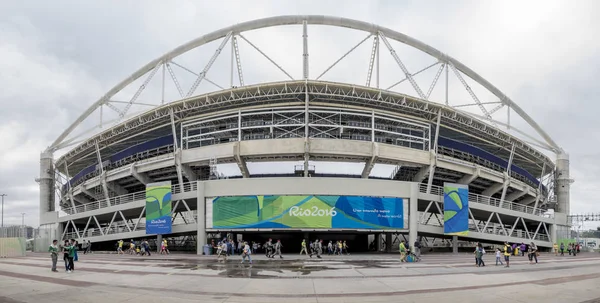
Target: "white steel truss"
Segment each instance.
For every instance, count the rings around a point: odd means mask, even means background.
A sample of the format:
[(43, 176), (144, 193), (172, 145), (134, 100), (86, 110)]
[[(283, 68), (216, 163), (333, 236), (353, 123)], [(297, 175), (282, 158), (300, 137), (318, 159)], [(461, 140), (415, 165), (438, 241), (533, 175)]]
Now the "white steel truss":
[[(335, 65), (370, 37), (374, 36), (372, 50), (370, 54), (366, 86), (370, 86), (373, 73), (375, 73), (376, 87), (379, 88), (379, 58), (380, 42), (384, 44), (414, 90), (420, 99), (428, 99), (443, 70), (451, 69), (483, 113), (488, 122), (495, 125), (491, 115), (506, 105), (509, 111), (513, 111), (522, 117), (542, 138), (553, 151), (559, 152), (560, 148), (517, 104), (486, 80), (457, 60), (430, 46), (398, 32), (379, 26), (355, 20), (325, 16), (278, 16), (242, 23), (207, 34), (179, 47), (168, 53), (148, 63), (105, 94), (86, 111), (67, 129), (55, 141), (50, 147), (49, 152), (65, 146), (63, 143), (80, 124), (97, 109), (101, 111), (104, 106), (111, 108), (123, 119), (157, 72), (162, 69), (161, 93), (160, 104), (166, 103), (164, 90), (167, 71), (181, 96), (192, 97), (203, 80), (207, 80), (207, 75), (224, 48), (229, 42), (232, 48), (230, 87), (233, 87), (233, 72), (237, 69), (240, 87), (247, 85), (242, 73), (242, 64), (238, 37), (267, 59), (290, 79), (295, 78), (246, 37), (242, 33), (268, 27), (295, 24), (302, 26), (302, 80), (311, 80), (309, 73), (309, 26), (314, 25), (326, 25), (367, 32), (368, 36), (357, 45), (353, 47), (330, 67), (313, 79), (319, 79)], [(201, 71), (196, 73), (181, 64), (177, 65), (197, 76), (184, 95), (182, 86), (171, 67), (174, 59), (194, 49), (213, 41), (220, 41), (218, 46)], [(423, 52), (436, 59), (435, 63), (415, 73), (410, 72), (390, 41), (400, 42)], [(141, 84), (122, 110), (111, 103), (112, 97), (143, 76), (147, 79)], [(495, 96), (500, 104), (492, 110), (485, 109), (486, 102), (481, 101), (465, 78), (469, 78)], [(420, 88), (428, 85), (419, 84), (416, 75), (440, 63), (440, 67), (435, 75), (433, 82), (426, 93)], [(224, 87), (210, 81), (222, 90)], [(448, 96), (448, 88), (446, 84), (446, 92)]]
[[(500, 216), (508, 216), (497, 212), (490, 212), (486, 220), (480, 217), (476, 218), (470, 208), (469, 210), (469, 230), (473, 232), (496, 235), (500, 235), (508, 237), (522, 238), (525, 241), (538, 241), (551, 242), (552, 238), (547, 223), (542, 221), (536, 221), (530, 222), (529, 226), (535, 226), (535, 231), (528, 230), (528, 225), (524, 218), (520, 216), (511, 216), (514, 221), (509, 229), (507, 229)], [(419, 224), (424, 225), (443, 226), (444, 215), (442, 203), (435, 201), (430, 201), (424, 211), (420, 213)]]
[[(146, 209), (145, 206), (132, 213), (129, 209), (130, 216), (125, 216), (123, 211), (115, 211), (110, 214), (110, 221), (101, 221), (98, 219), (99, 215), (92, 215), (77, 219), (80, 223), (76, 224), (74, 219), (70, 220), (64, 222), (63, 231), (61, 239), (75, 239), (79, 240), (102, 236), (114, 236), (118, 237), (124, 233), (145, 230), (145, 213)], [(197, 224), (197, 215), (196, 211), (191, 209), (188, 203), (184, 200), (173, 201), (173, 212), (171, 216), (172, 225), (189, 225), (195, 228)], [(102, 214), (103, 218), (107, 218), (106, 214)]]
[[(373, 108), (389, 111), (400, 110), (405, 113), (424, 119), (430, 120), (441, 111), (443, 124), (452, 126), (458, 130), (478, 136), (484, 134), (510, 147), (514, 141), (516, 148), (516, 152), (533, 161), (543, 160), (549, 167), (554, 167), (552, 160), (526, 143), (485, 124), (467, 114), (454, 111), (450, 109), (392, 94), (382, 94), (352, 86), (338, 85), (323, 83), (309, 83), (308, 89), (312, 97), (311, 101), (317, 105), (322, 101), (328, 104), (337, 103), (351, 105), (356, 102)], [(235, 104), (242, 102), (248, 105), (254, 104), (270, 104), (276, 106), (286, 102), (300, 102), (300, 98), (306, 88), (303, 82), (295, 82), (273, 85), (257, 86), (253, 89), (245, 89), (238, 92), (218, 93), (173, 104), (168, 108), (161, 108), (145, 114), (134, 120), (130, 120), (108, 132), (102, 133), (93, 141), (80, 145), (66, 154), (63, 158), (70, 158), (74, 156), (94, 152), (95, 142), (105, 146), (123, 138), (123, 136), (143, 127), (147, 133), (159, 125), (165, 125), (170, 119), (171, 109), (177, 115), (193, 116), (196, 110), (201, 110), (235, 108)], [(63, 164), (59, 159), (58, 164)]]

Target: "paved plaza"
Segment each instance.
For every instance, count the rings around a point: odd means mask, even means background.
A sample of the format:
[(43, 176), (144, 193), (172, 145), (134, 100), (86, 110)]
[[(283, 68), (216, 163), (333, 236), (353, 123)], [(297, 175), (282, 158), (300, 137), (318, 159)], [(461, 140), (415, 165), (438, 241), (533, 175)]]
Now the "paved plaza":
[(324, 256), (322, 260), (294, 255), (284, 255), (284, 259), (267, 259), (261, 255), (254, 255), (254, 265), (240, 264), (240, 256), (230, 257), (226, 263), (217, 263), (215, 257), (180, 254), (146, 257), (109, 254), (81, 255), (73, 273), (64, 273), (64, 265), (59, 261), (59, 273), (50, 272), (50, 258), (45, 254), (29, 254), (25, 257), (0, 259), (0, 302), (244, 302), (304, 302), (443, 302), (596, 302), (600, 295), (600, 254), (586, 253), (576, 257), (542, 254), (539, 265), (530, 265), (526, 257), (511, 257), (511, 267), (495, 266), (495, 258), (490, 253), (484, 257), (487, 267), (475, 268), (473, 255), (464, 253), (459, 255), (443, 254), (423, 254), (423, 261), (418, 263), (400, 263), (397, 255), (382, 254), (339, 256)]

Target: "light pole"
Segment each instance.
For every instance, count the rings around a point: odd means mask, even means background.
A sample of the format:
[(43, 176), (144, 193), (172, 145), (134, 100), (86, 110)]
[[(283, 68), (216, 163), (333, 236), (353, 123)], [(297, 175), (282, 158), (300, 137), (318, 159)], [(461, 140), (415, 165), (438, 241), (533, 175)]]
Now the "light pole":
[(22, 215), (22, 235), (24, 238), (28, 238), (26, 236), (26, 233), (24, 221), (24, 217), (26, 213), (21, 213)]
[(6, 194), (0, 194), (1, 200), (1, 218), (0, 233), (1, 231), (0, 237), (3, 237), (5, 233), (3, 223), (3, 219), (4, 201), (4, 197), (8, 195)]
[(3, 217), (4, 201), (4, 197), (8, 195), (6, 194), (0, 194), (1, 199), (2, 203), (1, 210), (1, 225), (0, 227), (4, 227), (3, 224)]

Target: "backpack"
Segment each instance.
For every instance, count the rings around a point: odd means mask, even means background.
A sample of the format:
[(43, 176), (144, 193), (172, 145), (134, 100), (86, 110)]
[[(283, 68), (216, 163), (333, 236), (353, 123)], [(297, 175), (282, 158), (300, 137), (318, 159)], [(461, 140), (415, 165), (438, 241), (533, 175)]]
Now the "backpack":
[(513, 250), (511, 246), (509, 244), (507, 247), (507, 253), (512, 254), (513, 252)]

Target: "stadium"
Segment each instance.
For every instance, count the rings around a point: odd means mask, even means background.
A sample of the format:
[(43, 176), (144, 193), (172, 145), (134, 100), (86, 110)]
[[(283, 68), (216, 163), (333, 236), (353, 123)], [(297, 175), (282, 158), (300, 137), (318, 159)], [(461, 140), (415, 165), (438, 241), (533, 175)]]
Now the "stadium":
[[(283, 239), (286, 249), (297, 250), (302, 239), (345, 240), (354, 251), (366, 251), (371, 246), (391, 252), (401, 239), (413, 244), (418, 238), (425, 247), (447, 247), (456, 250), (477, 241), (491, 244), (533, 242), (546, 249), (570, 230), (567, 221), (570, 182), (568, 154), (519, 105), (473, 70), (452, 57), (412, 37), (384, 27), (360, 21), (328, 16), (278, 16), (241, 23), (205, 34), (153, 60), (101, 96), (40, 155), (40, 241), (75, 238), (111, 248), (117, 240), (168, 239), (172, 245), (203, 253), (202, 246), (225, 236), (260, 242), (268, 238)], [(150, 232), (148, 226), (158, 212), (149, 215), (148, 189), (163, 186), (162, 202), (170, 197), (167, 232)], [(445, 210), (445, 185), (469, 189), (458, 213), (467, 223), (458, 233), (448, 231), (451, 218)], [(345, 38), (343, 31), (359, 37), (338, 55), (327, 54), (333, 48), (327, 37)], [(321, 30), (330, 31), (322, 36), (325, 46), (316, 48), (313, 40)], [(295, 63), (292, 72), (281, 62), (282, 58)], [(262, 39), (253, 33), (271, 29)], [(421, 57), (409, 60), (403, 57), (411, 52)], [(318, 67), (314, 66), (326, 57), (332, 61)], [(499, 118), (501, 109), (506, 110), (505, 118)]]

